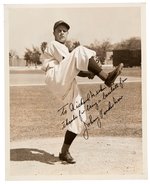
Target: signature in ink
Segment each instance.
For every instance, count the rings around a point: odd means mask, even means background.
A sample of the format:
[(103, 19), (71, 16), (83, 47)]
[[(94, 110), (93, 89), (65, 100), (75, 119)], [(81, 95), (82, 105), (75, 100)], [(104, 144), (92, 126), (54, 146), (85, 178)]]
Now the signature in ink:
[(98, 90), (97, 90), (94, 92), (93, 92), (90, 90), (88, 94), (91, 98), (93, 98), (97, 96), (99, 94), (101, 94), (99, 93), (103, 91), (108, 87), (102, 87), (104, 86), (100, 85)]
[(128, 78), (122, 79), (120, 76), (119, 83), (120, 87), (123, 88), (124, 86), (124, 84), (127, 79)]
[(115, 84), (112, 86), (111, 85), (110, 91), (106, 92), (103, 92), (103, 99), (105, 99), (114, 91), (118, 88), (120, 87), (123, 88), (124, 86), (124, 82), (128, 79), (126, 78), (124, 79), (120, 78), (120, 82)]
[(88, 127), (89, 127), (96, 122), (98, 127), (101, 128), (101, 121), (100, 117), (96, 116), (98, 117), (94, 118), (93, 117), (92, 115), (89, 115), (89, 122), (87, 123), (83, 121), (82, 116), (83, 112), (79, 111), (79, 117), (82, 123), (84, 124), (83, 137), (87, 140), (89, 137)]
[(68, 125), (72, 123), (74, 120), (78, 118), (78, 116), (73, 115), (72, 119), (70, 120), (68, 120), (68, 118), (64, 121), (62, 123), (63, 127), (61, 128), (63, 129)]
[(103, 112), (101, 108), (100, 112), (102, 118), (103, 117), (102, 112), (105, 116), (115, 105), (115, 104), (119, 103), (123, 98), (123, 96), (122, 96), (118, 98), (113, 97), (113, 102), (110, 101), (109, 100), (108, 105), (107, 109)]
[[(113, 91), (114, 91), (120, 87), (123, 88), (124, 86), (124, 84), (127, 79), (127, 78), (124, 79), (120, 78), (120, 82), (118, 83), (113, 85), (108, 92), (105, 91), (106, 87), (102, 87), (102, 85), (101, 84), (97, 90), (93, 92), (91, 90), (86, 94), (86, 98), (84, 101), (82, 97), (80, 100), (81, 101), (74, 103), (76, 104), (70, 103), (66, 103), (65, 105), (58, 109), (58, 112), (62, 113), (60, 114), (61, 116), (67, 114), (67, 112), (71, 112), (77, 110), (78, 108), (78, 115), (73, 115), (71, 119), (66, 118), (66, 120), (62, 122), (63, 127), (61, 128), (63, 129), (68, 125), (70, 124), (78, 118), (79, 118), (82, 123), (84, 124), (83, 137), (88, 140), (89, 136), (88, 128), (95, 123), (97, 123), (97, 125), (100, 129), (101, 128), (102, 120), (107, 113), (118, 103), (123, 99), (123, 96), (121, 96), (118, 98), (117, 98), (113, 96), (111, 101), (109, 101), (107, 106), (106, 109), (101, 108), (100, 110), (99, 104), (102, 100), (106, 100), (109, 95), (113, 93)], [(88, 117), (88, 123), (87, 121), (85, 122), (82, 117), (84, 113), (88, 112), (93, 109), (94, 107), (98, 112), (98, 116), (94, 117), (90, 114)], [(93, 102), (92, 99), (93, 99), (101, 93), (102, 95), (100, 99), (98, 96), (98, 100), (95, 101), (97, 102)], [(82, 110), (80, 110), (80, 108), (83, 105), (86, 107)], [(90, 102), (89, 104), (85, 104), (88, 102)]]
[(69, 105), (67, 104), (69, 103), (66, 104), (60, 108), (59, 108), (57, 112), (61, 111), (60, 117), (61, 116), (67, 114), (67, 110), (64, 108)]
[(67, 103), (60, 108), (59, 107), (58, 112), (61, 112), (60, 116), (65, 115), (67, 113), (67, 109), (65, 108), (68, 108), (68, 110), (73, 111), (79, 108), (83, 105), (84, 105), (88, 102), (90, 102), (92, 98), (96, 97), (98, 94), (106, 89), (106, 87), (103, 87), (102, 85), (99, 86), (99, 90), (98, 88), (95, 92), (93, 92), (91, 90), (87, 93), (85, 101), (82, 97), (80, 100), (80, 102), (76, 102), (75, 106), (73, 103)]
[(100, 127), (101, 129), (101, 121), (100, 117), (97, 116), (97, 117), (93, 119), (92, 115), (89, 115), (89, 122), (88, 123), (84, 123), (83, 137), (87, 140), (89, 137), (88, 127), (89, 127), (94, 123), (96, 122), (99, 129)]

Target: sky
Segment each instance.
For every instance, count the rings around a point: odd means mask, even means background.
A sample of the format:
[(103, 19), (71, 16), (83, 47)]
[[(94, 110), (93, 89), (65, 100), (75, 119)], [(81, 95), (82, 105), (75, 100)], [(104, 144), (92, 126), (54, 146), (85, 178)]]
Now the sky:
[(41, 42), (45, 41), (49, 42), (54, 39), (53, 34), (53, 26), (55, 22), (59, 20), (63, 20), (67, 22), (70, 26), (69, 35), (68, 39), (78, 40), (82, 45), (88, 45), (96, 40), (101, 41), (108, 40), (112, 43), (116, 43), (134, 36), (141, 37), (141, 9), (139, 5), (135, 6), (127, 6), (123, 5), (117, 6), (116, 5), (110, 6), (95, 6), (89, 5), (85, 6), (79, 5), (81, 6), (65, 5), (59, 6), (49, 5), (31, 6), (25, 5), (21, 6), (6, 6), (5, 11), (5, 31), (8, 32), (8, 39), (9, 49), (15, 50), (20, 57), (23, 57), (26, 48), (32, 48), (32, 46), (40, 46)]

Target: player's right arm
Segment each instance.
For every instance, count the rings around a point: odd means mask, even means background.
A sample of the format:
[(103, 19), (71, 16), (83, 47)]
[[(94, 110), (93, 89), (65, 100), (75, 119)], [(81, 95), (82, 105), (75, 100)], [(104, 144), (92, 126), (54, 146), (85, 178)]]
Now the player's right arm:
[(49, 46), (49, 53), (53, 58), (59, 62), (60, 62), (65, 58), (67, 57), (69, 53), (68, 49), (65, 45), (60, 43), (56, 41), (52, 41)]

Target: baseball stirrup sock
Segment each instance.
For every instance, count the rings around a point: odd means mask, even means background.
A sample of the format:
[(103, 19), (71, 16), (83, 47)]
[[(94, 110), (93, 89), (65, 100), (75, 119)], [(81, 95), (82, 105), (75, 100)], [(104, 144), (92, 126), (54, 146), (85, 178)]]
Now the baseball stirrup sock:
[(77, 134), (74, 133), (67, 130), (65, 135), (65, 139), (62, 147), (61, 152), (64, 153), (68, 152), (70, 146), (73, 141), (77, 135)]
[(71, 144), (77, 135), (78, 134), (76, 134), (72, 132), (67, 130), (65, 136), (64, 144), (66, 144), (71, 145)]
[(96, 75), (100, 75), (99, 74), (102, 70), (102, 69), (96, 62), (94, 58), (95, 57), (91, 57), (89, 60), (88, 66), (88, 70), (92, 72)]

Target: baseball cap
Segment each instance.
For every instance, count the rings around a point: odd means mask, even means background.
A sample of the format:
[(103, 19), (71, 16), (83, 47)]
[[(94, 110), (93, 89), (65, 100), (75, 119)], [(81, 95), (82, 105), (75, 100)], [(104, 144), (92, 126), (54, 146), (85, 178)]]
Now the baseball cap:
[(67, 23), (62, 20), (58, 21), (54, 24), (53, 30), (54, 30), (60, 25), (65, 25), (68, 30), (70, 29), (70, 27)]

